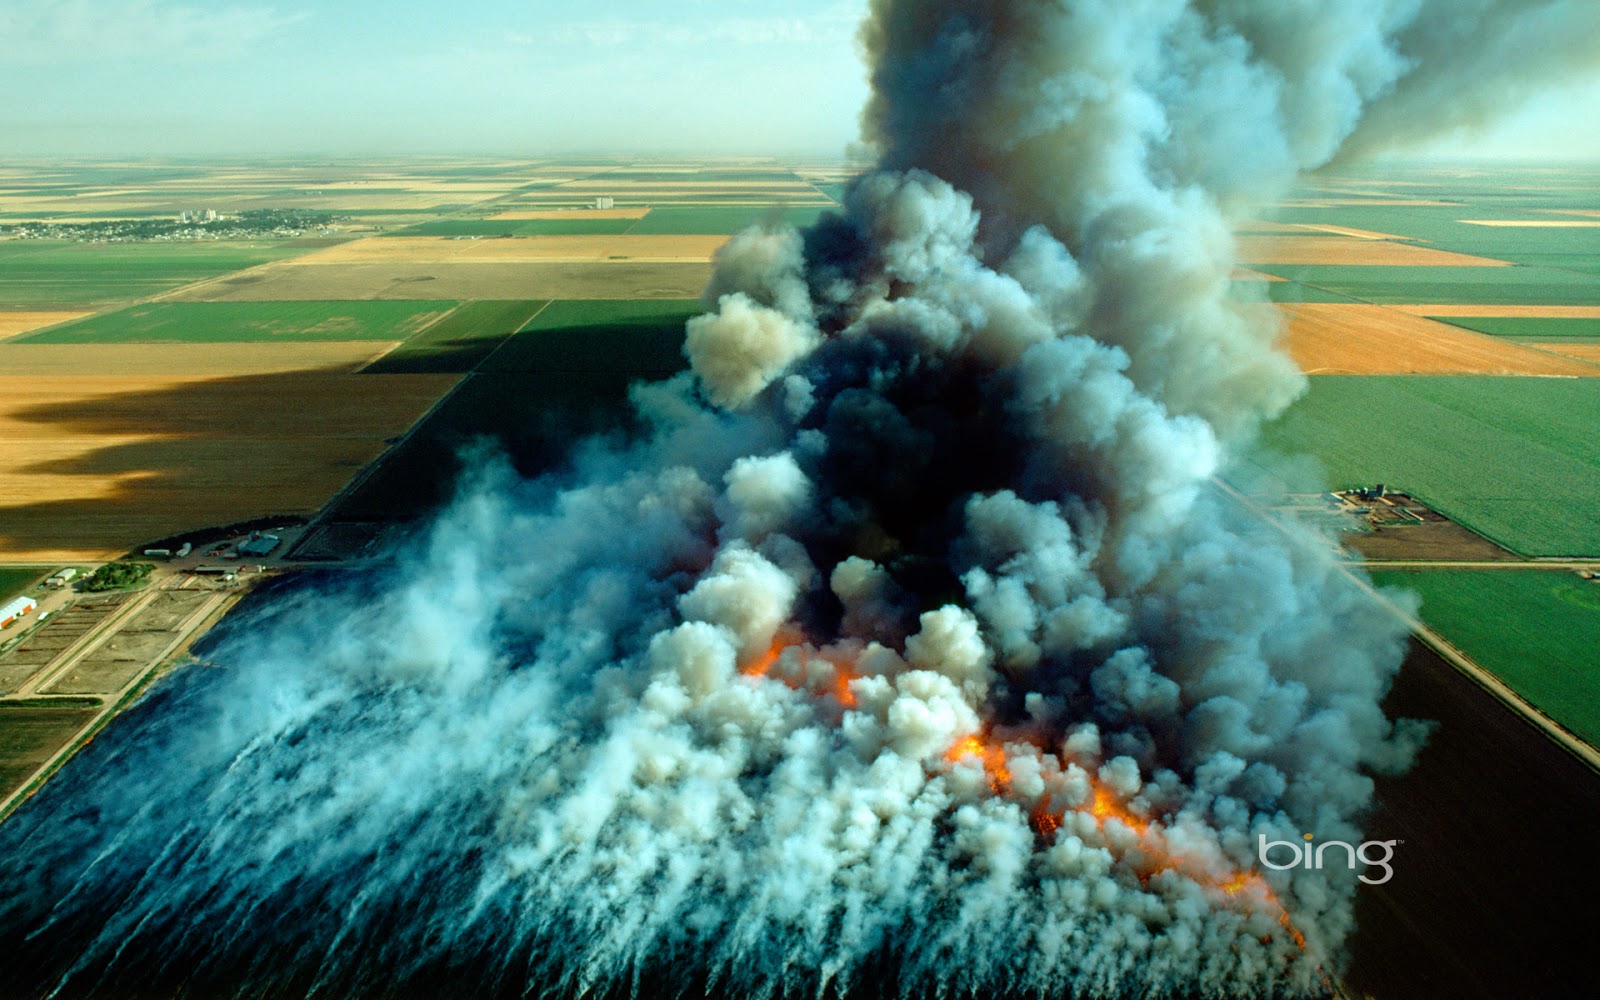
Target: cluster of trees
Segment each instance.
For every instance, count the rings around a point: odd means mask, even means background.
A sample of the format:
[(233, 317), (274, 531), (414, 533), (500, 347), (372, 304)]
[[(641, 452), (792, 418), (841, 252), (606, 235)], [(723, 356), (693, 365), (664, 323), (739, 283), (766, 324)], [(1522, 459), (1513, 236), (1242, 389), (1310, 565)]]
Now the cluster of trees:
[(81, 589), (87, 592), (96, 592), (132, 588), (143, 584), (154, 570), (153, 563), (108, 563), (97, 570), (83, 582)]

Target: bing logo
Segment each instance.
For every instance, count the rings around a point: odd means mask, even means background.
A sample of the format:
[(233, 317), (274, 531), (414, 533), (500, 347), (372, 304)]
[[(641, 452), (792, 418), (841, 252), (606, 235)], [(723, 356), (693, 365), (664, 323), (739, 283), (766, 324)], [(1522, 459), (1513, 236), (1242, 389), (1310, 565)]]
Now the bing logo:
[[(1335, 852), (1334, 863), (1338, 863), (1342, 851), (1343, 863), (1351, 869), (1356, 869), (1358, 861), (1369, 867), (1380, 867), (1383, 873), (1381, 877), (1371, 878), (1364, 872), (1358, 876), (1362, 882), (1373, 885), (1382, 885), (1392, 878), (1393, 870), (1390, 864), (1394, 856), (1394, 848), (1399, 841), (1366, 841), (1357, 846), (1343, 841), (1327, 841), (1313, 846), (1314, 834), (1304, 834), (1304, 844), (1288, 841), (1267, 841), (1264, 835), (1258, 835), (1258, 858), (1264, 867), (1279, 871), (1301, 868), (1319, 870), (1325, 867), (1325, 856), (1331, 847)], [(1288, 860), (1284, 861), (1284, 849), (1288, 850)], [(1275, 852), (1280, 861), (1274, 861), (1272, 856)]]

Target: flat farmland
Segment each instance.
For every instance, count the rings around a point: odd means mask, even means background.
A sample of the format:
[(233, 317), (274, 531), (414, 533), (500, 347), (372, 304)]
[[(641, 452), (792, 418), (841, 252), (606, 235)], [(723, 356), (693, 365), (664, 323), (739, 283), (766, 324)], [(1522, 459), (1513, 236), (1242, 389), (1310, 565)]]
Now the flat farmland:
[(42, 702), (12, 701), (0, 702), (0, 796), (7, 795), (25, 782), (39, 768), (82, 731), (100, 711), (99, 701), (87, 699), (50, 699)]
[(34, 311), (30, 312), (0, 312), (0, 341), (45, 327), (81, 318), (89, 314), (81, 311)]
[(634, 220), (645, 217), (650, 208), (642, 206), (628, 208), (565, 210), (515, 210), (502, 212), (489, 217), (488, 221), (547, 221), (568, 222)]
[(1290, 354), (1304, 371), (1311, 374), (1460, 374), (1600, 376), (1600, 368), (1565, 356), (1495, 338), (1436, 321), (1366, 304), (1308, 303), (1281, 306), (1288, 322), (1286, 342)]
[(1600, 339), (1586, 342), (1537, 343), (1531, 344), (1536, 348), (1593, 363), (1600, 364)]
[(1382, 482), (1416, 496), (1441, 513), (1515, 551), (1532, 556), (1600, 556), (1600, 460), (1600, 394), (1591, 380), (1479, 376), (1312, 376), (1309, 393), (1268, 431), (1265, 441), (1280, 453), (1312, 456), (1322, 462), (1330, 486), (1345, 487)]
[(499, 349), (351, 494), (342, 500), (333, 516), (346, 521), (420, 516), (448, 500), (462, 467), (461, 453), (474, 442), (487, 441), (507, 455), (522, 473), (532, 475), (558, 468), (581, 438), (593, 434), (626, 432), (634, 426), (627, 393), (633, 382), (664, 378), (686, 366), (681, 351), (686, 320), (701, 310), (697, 301), (554, 301)]
[(1592, 744), (1600, 744), (1600, 661), (1593, 652), (1600, 648), (1600, 583), (1583, 580), (1571, 572), (1442, 571), (1374, 573), (1375, 583), (1412, 590), (1422, 597), (1421, 619), (1484, 668), (1495, 674), (1554, 720)]
[(308, 513), (318, 508), (457, 381), (454, 375), (364, 375), (295, 371), (216, 378), (171, 376), (0, 376), (0, 560), (90, 559), (108, 557), (148, 540), (199, 527), (276, 514)]
[(826, 210), (827, 206), (805, 207), (788, 207), (781, 205), (755, 206), (655, 207), (629, 231), (632, 235), (653, 234), (715, 234), (730, 235), (759, 222), (780, 222), (796, 226), (810, 225)]
[(9, 601), (43, 579), (51, 571), (45, 567), (30, 567), (0, 566), (0, 604)]
[[(590, 217), (575, 211), (562, 212), (540, 212), (503, 214), (486, 219), (462, 219), (431, 221), (410, 226), (385, 234), (390, 238), (429, 236), (440, 237), (484, 237), (589, 234), (619, 234), (631, 229), (635, 219), (644, 215), (641, 210), (637, 216), (609, 217)], [(563, 218), (553, 218), (549, 216), (567, 216)]]
[(1459, 304), (1437, 303), (1433, 304), (1394, 304), (1389, 308), (1415, 315), (1442, 318), (1472, 317), (1533, 318), (1561, 318), (1600, 319), (1600, 306), (1560, 306), (1513, 304)]
[(328, 240), (234, 241), (171, 243), (81, 244), (43, 241), (18, 241), (37, 245), (0, 257), (0, 311), (65, 310), (131, 301), (330, 245)]
[(444, 317), (457, 303), (446, 301), (391, 300), (387, 301), (312, 301), (269, 303), (211, 303), (163, 302), (134, 306), (22, 338), (24, 344), (222, 343), (373, 340), (402, 341)]
[(514, 301), (483, 301), (463, 304), (443, 319), (370, 364), (362, 371), (376, 374), (469, 372), (508, 338), (523, 328), (547, 303), (540, 301)]
[(1476, 317), (1438, 317), (1457, 326), (1499, 338), (1555, 343), (1569, 342), (1600, 341), (1600, 318)]
[(0, 345), (0, 373), (13, 376), (145, 375), (214, 376), (243, 375), (306, 371), (355, 372), (400, 345), (396, 342), (374, 341), (334, 342), (307, 342), (289, 343), (187, 344), (49, 344), (9, 342)]
[(281, 267), (319, 267), (333, 264), (368, 263), (588, 263), (605, 264), (625, 260), (648, 262), (709, 262), (727, 238), (719, 235), (587, 235), (579, 234), (484, 240), (391, 237), (358, 240), (288, 262)]
[(679, 299), (698, 296), (711, 276), (710, 263), (611, 261), (603, 263), (553, 263), (453, 262), (326, 264), (264, 268), (242, 278), (211, 283), (186, 290), (173, 296), (173, 301), (242, 302), (287, 302), (336, 298), (365, 299), (415, 299), (427, 297), (450, 300), (516, 299)]
[(1394, 267), (1506, 267), (1511, 265), (1501, 261), (1374, 238), (1370, 235), (1308, 235), (1287, 236), (1247, 235), (1238, 238), (1238, 257), (1240, 263), (1251, 265), (1267, 264), (1288, 265), (1348, 265)]
[(1406, 304), (1423, 302), (1485, 305), (1600, 306), (1600, 283), (1592, 275), (1550, 267), (1523, 266), (1511, 267), (1460, 267), (1254, 264), (1257, 269), (1292, 281), (1358, 300), (1382, 304)]

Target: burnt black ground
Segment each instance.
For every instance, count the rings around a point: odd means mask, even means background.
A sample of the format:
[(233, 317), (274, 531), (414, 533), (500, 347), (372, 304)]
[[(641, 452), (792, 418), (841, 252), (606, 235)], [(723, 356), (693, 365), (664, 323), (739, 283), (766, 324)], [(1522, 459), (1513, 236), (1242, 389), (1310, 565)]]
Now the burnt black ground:
[(1389, 714), (1437, 720), (1437, 728), (1410, 773), (1378, 782), (1378, 807), (1367, 825), (1371, 839), (1398, 839), (1393, 879), (1382, 887), (1363, 887), (1357, 902), (1358, 931), (1351, 939), (1351, 963), (1343, 979), (1352, 995), (1389, 1000), (1593, 996), (1600, 937), (1600, 777), (1526, 723), (1428, 649), (1415, 642), (1385, 706)]

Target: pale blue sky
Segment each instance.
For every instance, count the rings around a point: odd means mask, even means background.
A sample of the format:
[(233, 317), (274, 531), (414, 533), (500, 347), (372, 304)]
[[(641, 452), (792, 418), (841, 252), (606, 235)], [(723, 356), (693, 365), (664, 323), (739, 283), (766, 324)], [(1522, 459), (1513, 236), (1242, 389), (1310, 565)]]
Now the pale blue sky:
[[(0, 156), (441, 153), (549, 154), (582, 151), (741, 154), (840, 154), (853, 139), (866, 86), (854, 36), (867, 0), (342, 0), (314, 4), (305, 0), (0, 0)], [(1512, 152), (1521, 158), (1600, 157), (1600, 131), (1591, 126), (1600, 106), (1600, 86), (1590, 82), (1541, 99), (1486, 136), (1454, 137), (1429, 149), (1442, 154)]]
[(340, 0), (336, 3), (173, 0), (0, 0), (0, 35), (6, 54), (0, 69), (0, 155), (443, 152), (541, 153), (599, 149), (668, 152), (840, 154), (854, 136), (867, 85), (854, 38), (866, 0), (458, 0)]

